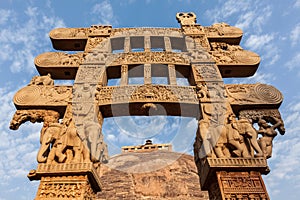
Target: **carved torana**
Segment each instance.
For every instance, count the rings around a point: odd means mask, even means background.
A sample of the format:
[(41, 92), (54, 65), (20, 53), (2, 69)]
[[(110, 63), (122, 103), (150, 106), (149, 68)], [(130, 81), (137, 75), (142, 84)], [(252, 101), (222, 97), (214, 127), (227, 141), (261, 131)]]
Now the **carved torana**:
[[(77, 51), (73, 54), (61, 52), (47, 52), (36, 56), (34, 63), (40, 75), (34, 76), (30, 82), (15, 94), (13, 101), (17, 109), (10, 124), (11, 129), (16, 130), (26, 121), (43, 123), (40, 135), (40, 145), (37, 155), (37, 169), (29, 172), (28, 176), (30, 180), (41, 180), (35, 199), (96, 199), (102, 197), (129, 199), (140, 198), (150, 198), (152, 194), (142, 191), (150, 188), (134, 174), (125, 175), (142, 183), (143, 187), (131, 194), (124, 180), (125, 173), (110, 169), (111, 173), (119, 174), (110, 179), (103, 176), (103, 170), (115, 164), (110, 163), (114, 158), (110, 158), (102, 127), (105, 118), (121, 116), (142, 115), (148, 116), (159, 115), (194, 117), (198, 123), (194, 145), (194, 159), (197, 166), (201, 188), (197, 185), (197, 190), (208, 190), (209, 198), (217, 200), (242, 199), (269, 199), (261, 174), (268, 174), (270, 170), (266, 161), (272, 156), (273, 140), (278, 134), (285, 135), (284, 122), (278, 109), (283, 101), (283, 94), (273, 86), (259, 83), (253, 84), (225, 84), (223, 78), (248, 77), (254, 75), (260, 63), (260, 57), (255, 53), (244, 49), (239, 45), (243, 34), (241, 29), (225, 23), (217, 23), (207, 27), (198, 24), (195, 13), (189, 12), (175, 15), (181, 28), (114, 28), (110, 25), (95, 25), (83, 28), (57, 28), (51, 31), (49, 35), (54, 49), (66, 51)], [(149, 139), (147, 144), (140, 146), (125, 146), (122, 151), (127, 157), (138, 158), (142, 152), (153, 155), (172, 154), (170, 145), (153, 145)], [(163, 189), (155, 188), (156, 199), (163, 199), (173, 193), (172, 188)], [(189, 191), (193, 191), (188, 183), (188, 192), (182, 196), (170, 195), (175, 199), (195, 198)], [(73, 80), (70, 86), (56, 84), (55, 80)], [(111, 196), (115, 185), (118, 192)], [(112, 132), (117, 132), (116, 127), (111, 127)], [(117, 167), (128, 167), (127, 163)], [(168, 169), (166, 173), (173, 173)], [(120, 184), (125, 188), (118, 188)]]

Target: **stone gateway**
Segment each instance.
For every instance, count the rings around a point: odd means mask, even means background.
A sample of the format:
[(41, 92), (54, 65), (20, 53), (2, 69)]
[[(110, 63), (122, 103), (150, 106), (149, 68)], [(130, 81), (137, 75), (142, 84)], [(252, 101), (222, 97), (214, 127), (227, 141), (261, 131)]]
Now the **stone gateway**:
[[(29, 180), (41, 180), (35, 199), (207, 199), (222, 200), (237, 199), (270, 199), (261, 175), (270, 172), (266, 160), (272, 156), (273, 138), (285, 134), (284, 123), (278, 110), (283, 100), (282, 94), (274, 86), (263, 84), (225, 84), (223, 78), (246, 77), (254, 75), (260, 63), (260, 57), (256, 53), (243, 49), (239, 44), (243, 34), (242, 30), (224, 23), (218, 23), (208, 27), (198, 24), (194, 12), (176, 14), (180, 28), (113, 28), (109, 25), (96, 25), (86, 28), (56, 28), (49, 33), (54, 50), (74, 51), (78, 53), (47, 52), (37, 56), (34, 62), (40, 76), (33, 77), (29, 84), (16, 93), (13, 100), (17, 110), (12, 119), (10, 128), (16, 130), (26, 121), (43, 123), (40, 135), (40, 147), (37, 157), (38, 167), (28, 173)], [(149, 140), (145, 145), (122, 147), (122, 154), (117, 157), (109, 158), (108, 147), (103, 138), (102, 127), (104, 118), (131, 115), (163, 115), (195, 117), (198, 122), (198, 129), (195, 134), (194, 159), (186, 155), (179, 156), (173, 152), (170, 144), (153, 144)], [(166, 162), (167, 167), (151, 173), (146, 172), (149, 166), (155, 167), (155, 162)], [(58, 79), (75, 81), (71, 86), (53, 84)], [(152, 164), (136, 166), (138, 161), (145, 163), (150, 160)], [(173, 157), (178, 156), (175, 163), (167, 163)], [(136, 174), (136, 172), (144, 168), (144, 173)], [(116, 79), (120, 80), (116, 84), (110, 84)], [(159, 83), (155, 82), (158, 78), (163, 81)]]

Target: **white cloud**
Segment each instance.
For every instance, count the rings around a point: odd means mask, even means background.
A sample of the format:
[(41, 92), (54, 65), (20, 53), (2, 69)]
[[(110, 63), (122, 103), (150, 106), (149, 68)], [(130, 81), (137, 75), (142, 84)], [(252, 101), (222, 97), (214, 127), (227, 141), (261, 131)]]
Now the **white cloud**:
[(214, 9), (205, 11), (206, 16), (210, 19), (215, 23), (224, 21), (229, 22), (240, 28), (241, 28), (245, 31), (249, 28), (255, 28), (256, 32), (261, 32), (264, 24), (269, 20), (272, 14), (272, 10), (271, 6), (263, 2), (259, 1), (241, 1), (229, 0), (218, 4)]
[(0, 130), (1, 134), (0, 147), (0, 178), (3, 182), (19, 177), (26, 177), (26, 175), (36, 164), (36, 155), (39, 144), (39, 131), (41, 127), (37, 125), (33, 125), (29, 123), (24, 124), (18, 131), (10, 131), (8, 127), (11, 119), (16, 109), (14, 107), (12, 102), (13, 96), (16, 91), (12, 90), (8, 87), (0, 88), (0, 100), (1, 104), (0, 111)]
[(5, 24), (9, 19), (10, 18), (12, 17), (12, 11), (8, 10), (1, 9), (0, 12), (0, 25), (3, 24)]
[(284, 65), (290, 70), (294, 70), (292, 69), (299, 68), (300, 66), (300, 52), (297, 52), (293, 58), (291, 60), (287, 61), (288, 62)]
[(292, 44), (292, 46), (294, 46), (300, 42), (300, 24), (299, 22), (291, 32), (290, 37)]
[(58, 17), (52, 16), (48, 13), (44, 13), (40, 12), (38, 8), (29, 6), (23, 13), (17, 13), (13, 10), (0, 10), (1, 21), (0, 22), (0, 46), (5, 48), (0, 52), (0, 64), (4, 64), (10, 67), (11, 72), (25, 72), (34, 73), (34, 67), (33, 63), (34, 57), (40, 53), (42, 49), (47, 49), (48, 44), (44, 33), (49, 31), (54, 28), (64, 26), (63, 20), (59, 19)]
[(268, 44), (274, 39), (274, 36), (270, 34), (266, 34), (262, 35), (250, 35), (250, 37), (248, 37), (245, 43), (245, 46), (250, 49), (254, 51), (258, 51), (260, 50)]
[(267, 66), (268, 65), (272, 65), (278, 61), (280, 57), (280, 54), (279, 49), (276, 45), (274, 38), (275, 38), (274, 34), (265, 34), (261, 35), (250, 35), (245, 42), (245, 47), (246, 45), (247, 49), (251, 50), (261, 55), (261, 60), (265, 62)]
[(97, 16), (94, 20), (95, 22), (93, 23), (102, 24), (107, 24), (116, 25), (117, 23), (117, 21), (115, 17), (113, 12), (113, 8), (111, 4), (108, 0), (106, 0), (96, 4), (92, 7), (91, 13), (93, 16)]
[(296, 8), (300, 8), (300, 0), (296, 0), (294, 4), (295, 9)]

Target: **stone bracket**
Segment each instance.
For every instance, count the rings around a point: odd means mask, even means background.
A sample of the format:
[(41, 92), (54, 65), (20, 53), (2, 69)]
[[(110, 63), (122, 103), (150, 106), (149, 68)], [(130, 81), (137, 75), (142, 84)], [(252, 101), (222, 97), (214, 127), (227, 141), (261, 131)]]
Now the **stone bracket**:
[(92, 187), (95, 192), (101, 191), (102, 186), (101, 185), (100, 179), (97, 172), (93, 165), (93, 163), (65, 163), (63, 164), (38, 164), (38, 166), (36, 170), (31, 170), (28, 175), (28, 177), (31, 181), (36, 180), (41, 180), (42, 177), (65, 176), (74, 176), (87, 175)]
[(214, 177), (217, 171), (256, 171), (261, 173), (262, 174), (267, 174), (270, 172), (266, 159), (262, 158), (206, 158), (199, 172), (200, 175), (201, 173), (200, 180), (201, 188), (204, 189), (209, 189), (210, 180), (213, 176)]

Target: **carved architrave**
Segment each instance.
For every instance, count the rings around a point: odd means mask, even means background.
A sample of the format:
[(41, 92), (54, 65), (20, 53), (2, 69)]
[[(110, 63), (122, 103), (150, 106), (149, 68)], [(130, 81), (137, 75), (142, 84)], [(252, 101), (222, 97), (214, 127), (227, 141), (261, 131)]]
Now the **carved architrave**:
[(187, 55), (182, 53), (164, 52), (134, 52), (136, 53), (119, 54), (118, 57), (109, 65), (113, 65), (134, 64), (149, 63), (156, 64), (154, 63), (165, 64), (170, 64), (185, 65), (189, 65), (189, 60)]
[(89, 32), (89, 28), (55, 28), (57, 29), (53, 29), (49, 34), (50, 38), (55, 39), (87, 39)]
[(275, 108), (279, 107), (279, 106), (283, 100), (283, 96), (282, 96), (281, 92), (271, 85), (263, 84), (257, 83), (259, 84), (227, 84), (226, 87), (227, 94), (230, 104), (234, 106), (245, 105), (274, 105)]
[(207, 27), (203, 27), (203, 29), (206, 34), (208, 38), (241, 38), (243, 34), (243, 31), (240, 29), (236, 27), (230, 26), (229, 24), (223, 23), (216, 23), (211, 26)]
[(82, 53), (70, 54), (59, 52), (47, 52), (37, 56), (35, 59), (35, 65), (39, 67), (59, 67), (64, 66), (73, 67), (77, 67), (84, 62), (84, 54)]
[(212, 50), (210, 53), (213, 57), (218, 65), (227, 65), (231, 64), (240, 65), (257, 65), (260, 63), (260, 59), (259, 55), (253, 52), (245, 50), (243, 50), (240, 46), (236, 45), (230, 45), (226, 43), (221, 43), (213, 42), (212, 44), (211, 42)]
[(182, 32), (181, 34), (181, 29), (177, 28), (114, 28), (116, 29), (112, 29), (111, 37), (120, 36), (143, 36), (147, 35), (156, 36), (166, 36), (179, 37), (183, 37)]
[(53, 86), (35, 85), (31, 85), (21, 89), (15, 94), (14, 99), (14, 104), (18, 107), (44, 106), (46, 107), (49, 106), (63, 106), (67, 104), (72, 98), (72, 86)]
[(129, 86), (111, 87), (113, 86), (107, 87), (101, 87), (96, 95), (99, 105), (103, 105), (115, 103), (138, 102), (182, 102), (197, 103), (198, 101), (196, 97), (194, 87), (176, 86), (170, 86), (148, 85), (143, 85), (141, 86)]

